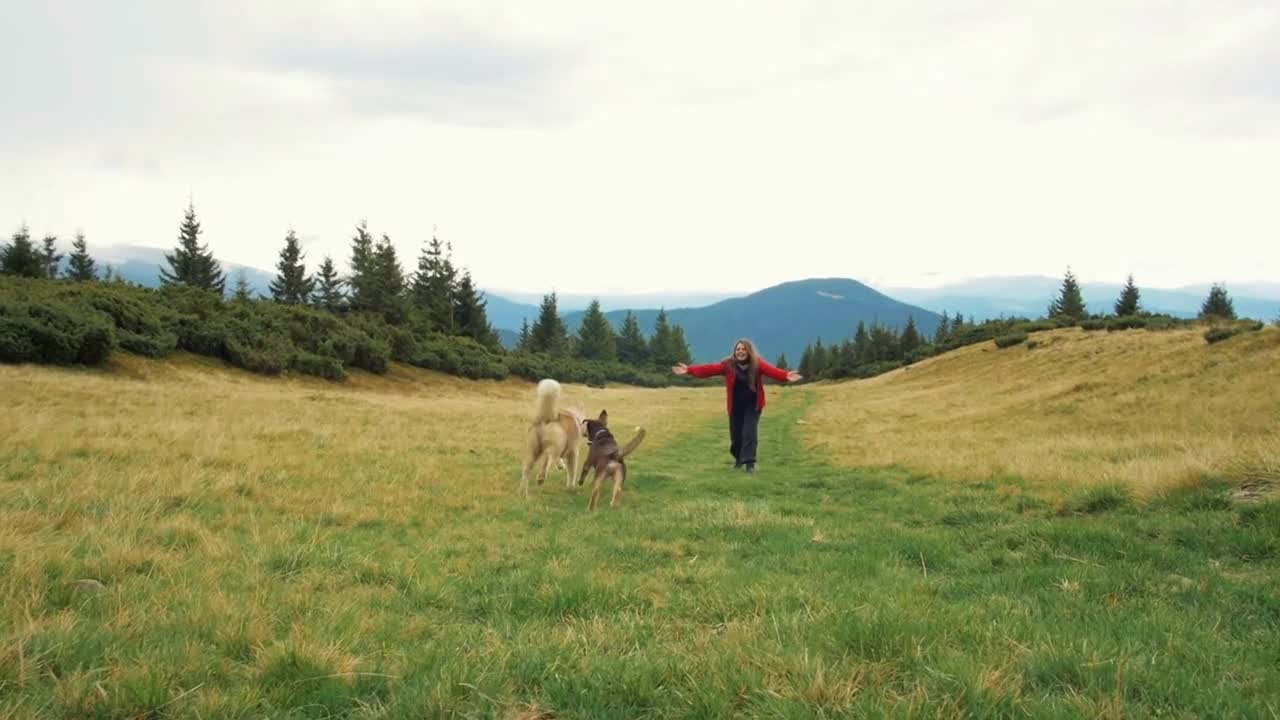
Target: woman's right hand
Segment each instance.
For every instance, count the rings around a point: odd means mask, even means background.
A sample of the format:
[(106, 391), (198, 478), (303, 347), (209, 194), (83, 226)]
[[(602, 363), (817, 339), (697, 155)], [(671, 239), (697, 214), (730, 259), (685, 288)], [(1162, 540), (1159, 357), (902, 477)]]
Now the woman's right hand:
[(682, 363), (676, 363), (671, 369), (674, 374), (679, 375), (686, 375), (688, 371), (686, 364)]

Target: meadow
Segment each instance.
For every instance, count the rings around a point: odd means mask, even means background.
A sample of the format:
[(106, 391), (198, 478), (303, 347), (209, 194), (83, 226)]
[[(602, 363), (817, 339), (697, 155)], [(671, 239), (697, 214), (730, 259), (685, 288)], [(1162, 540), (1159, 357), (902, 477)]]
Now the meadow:
[(992, 342), (970, 346), (861, 382), (830, 385), (808, 419), (813, 426), (805, 435), (805, 445), (846, 466), (905, 466), (953, 479), (988, 480), (1010, 477), (1030, 481), (1042, 492), (1058, 496), (1084, 487), (1117, 486), (1142, 498), (1214, 476), (1244, 486), (1280, 480), (1280, 327), (1235, 336), (1227, 344), (1206, 344), (1202, 328), (1157, 331), (1087, 332), (1076, 327), (1035, 334), (1029, 342), (999, 350)]
[[(344, 382), (255, 376), (189, 354), (158, 361), (117, 354), (100, 370), (0, 365), (0, 718), (253, 718), (1170, 717), (1280, 717), (1280, 504), (1268, 492), (1276, 459), (1260, 440), (1275, 433), (1275, 401), (1254, 376), (1276, 375), (1278, 331), (1270, 329), (1212, 346), (1217, 355), (1147, 357), (1154, 334), (1057, 335), (1050, 344), (988, 352), (972, 347), (869, 382), (770, 388), (757, 475), (731, 470), (722, 389), (596, 389), (566, 384), (564, 400), (593, 414), (606, 407), (620, 439), (646, 426), (620, 507), (587, 513), (588, 488), (566, 490), (555, 472), (525, 500), (516, 493), (523, 433), (534, 402), (531, 382), (463, 380), (396, 365), (384, 377), (355, 372)], [(1129, 408), (1162, 401), (1107, 423), (1107, 406)], [(1020, 388), (1021, 379), (1038, 373), (1052, 388)]]

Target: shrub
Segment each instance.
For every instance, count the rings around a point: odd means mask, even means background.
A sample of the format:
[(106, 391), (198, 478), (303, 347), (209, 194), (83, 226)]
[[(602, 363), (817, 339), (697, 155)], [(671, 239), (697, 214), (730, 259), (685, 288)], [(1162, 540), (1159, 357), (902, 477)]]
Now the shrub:
[(0, 360), (8, 362), (34, 362), (56, 364), (74, 364), (97, 365), (104, 361), (116, 346), (114, 327), (100, 312), (42, 301), (29, 303), (15, 302), (0, 303)]
[(1028, 339), (1028, 335), (1023, 332), (1016, 332), (1003, 335), (995, 338), (994, 342), (998, 348), (1008, 348), (1024, 342)]
[(167, 356), (177, 347), (178, 339), (174, 333), (163, 332), (157, 336), (143, 335), (120, 329), (117, 333), (120, 348), (126, 351), (152, 358), (158, 358)]
[(1018, 324), (1018, 330), (1029, 333), (1050, 330), (1060, 327), (1058, 323), (1054, 321), (1044, 320), (1032, 321)]
[(1080, 327), (1086, 331), (1096, 331), (1105, 329), (1109, 329), (1109, 325), (1107, 321), (1099, 319), (1089, 319), (1080, 322)]
[(290, 369), (301, 374), (333, 380), (339, 380), (346, 377), (346, 372), (341, 361), (336, 358), (317, 355), (300, 349), (294, 353), (290, 362)]
[(1211, 328), (1204, 333), (1205, 340), (1210, 344), (1221, 342), (1241, 333), (1244, 330), (1239, 326), (1224, 326), (1216, 326)]
[(39, 356), (32, 338), (31, 328), (35, 323), (26, 317), (5, 314), (6, 307), (0, 306), (0, 362), (20, 363), (27, 362), (39, 362)]
[(1148, 322), (1146, 318), (1139, 316), (1119, 316), (1112, 319), (1106, 323), (1106, 328), (1109, 332), (1126, 330), (1131, 329), (1143, 329), (1148, 326)]
[[(936, 349), (931, 345), (923, 345), (912, 350), (905, 355), (903, 364), (910, 365), (932, 356), (936, 354)], [(842, 374), (847, 375), (848, 371), (841, 367)], [(835, 377), (833, 373), (832, 377)]]

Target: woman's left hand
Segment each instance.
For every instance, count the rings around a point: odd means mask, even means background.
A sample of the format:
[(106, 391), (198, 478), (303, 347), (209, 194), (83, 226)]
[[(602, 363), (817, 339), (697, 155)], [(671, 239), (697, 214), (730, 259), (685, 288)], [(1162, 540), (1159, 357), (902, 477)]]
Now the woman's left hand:
[(787, 374), (787, 378), (788, 382), (797, 382), (801, 380), (802, 376), (798, 372), (794, 371), (789, 371)]

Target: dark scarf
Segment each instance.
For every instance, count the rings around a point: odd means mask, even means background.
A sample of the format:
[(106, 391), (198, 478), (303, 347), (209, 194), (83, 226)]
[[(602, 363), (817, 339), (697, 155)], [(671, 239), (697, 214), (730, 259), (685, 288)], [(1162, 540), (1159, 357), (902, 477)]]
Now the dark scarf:
[(754, 383), (751, 380), (751, 367), (749, 363), (744, 367), (735, 361), (731, 361), (731, 369), (735, 373), (734, 392), (734, 396), (735, 402), (739, 401), (744, 402), (753, 402), (756, 400), (757, 390)]

